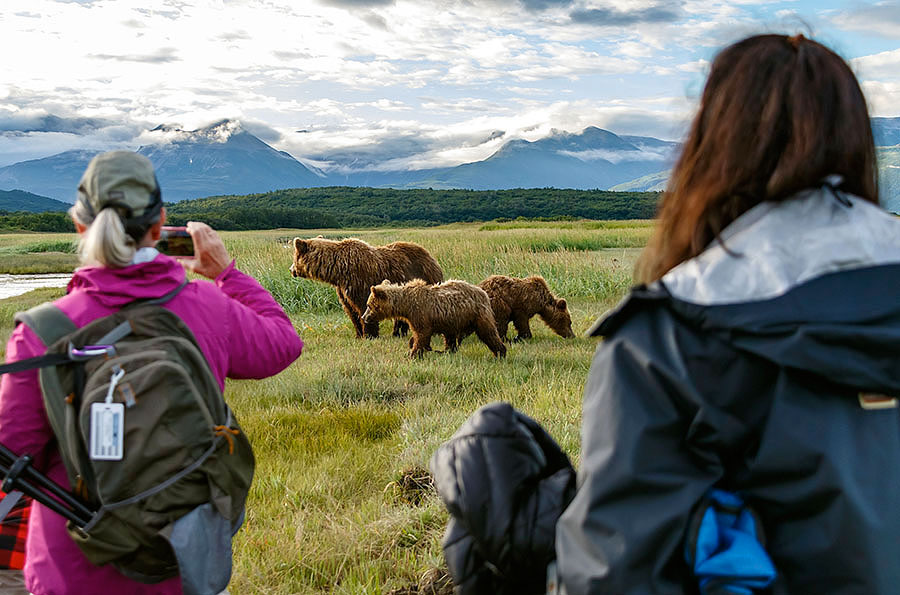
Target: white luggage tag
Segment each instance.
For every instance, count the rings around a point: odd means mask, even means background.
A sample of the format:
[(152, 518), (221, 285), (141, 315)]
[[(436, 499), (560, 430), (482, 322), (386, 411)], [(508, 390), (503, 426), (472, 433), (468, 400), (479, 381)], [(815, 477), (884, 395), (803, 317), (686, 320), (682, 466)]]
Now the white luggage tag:
[(95, 460), (119, 460), (123, 459), (124, 429), (124, 404), (113, 402), (112, 397), (117, 384), (126, 373), (120, 366), (115, 366), (111, 375), (108, 391), (104, 402), (91, 404), (90, 449), (90, 459)]

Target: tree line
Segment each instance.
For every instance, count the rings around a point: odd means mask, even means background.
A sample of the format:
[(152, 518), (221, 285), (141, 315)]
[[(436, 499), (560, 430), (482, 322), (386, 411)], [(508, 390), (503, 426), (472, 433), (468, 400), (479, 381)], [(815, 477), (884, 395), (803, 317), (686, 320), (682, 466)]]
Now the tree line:
[(330, 227), (430, 226), (456, 222), (490, 221), (500, 218), (550, 218), (571, 217), (589, 219), (649, 219), (654, 217), (660, 192), (619, 192), (546, 188), (478, 191), (418, 189), (404, 190), (357, 187), (326, 187), (290, 189), (240, 196), (219, 196), (180, 202), (170, 206), (168, 212), (173, 224), (181, 224), (191, 219), (206, 221), (218, 229), (260, 229), (281, 227), (307, 229)]
[(70, 232), (74, 230), (72, 222), (66, 212), (52, 211), (36, 213), (30, 212), (14, 212), (0, 211), (0, 231), (12, 232), (17, 231), (56, 232)]
[[(621, 192), (548, 188), (477, 191), (419, 189), (403, 190), (360, 187), (326, 187), (289, 189), (242, 196), (230, 195), (183, 201), (167, 205), (168, 221), (170, 225), (183, 225), (190, 220), (203, 221), (220, 230), (252, 230), (282, 228), (314, 229), (407, 226), (430, 226), (450, 223), (522, 218), (647, 219), (654, 217), (660, 192)], [(47, 231), (71, 231), (72, 225), (66, 214), (61, 212), (27, 213), (0, 212), (0, 230)]]

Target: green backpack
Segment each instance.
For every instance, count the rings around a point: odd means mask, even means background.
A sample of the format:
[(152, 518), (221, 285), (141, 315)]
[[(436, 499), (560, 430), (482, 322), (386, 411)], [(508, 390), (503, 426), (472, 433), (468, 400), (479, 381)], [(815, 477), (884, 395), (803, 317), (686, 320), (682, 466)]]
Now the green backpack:
[(69, 521), (66, 529), (89, 560), (96, 565), (111, 563), (123, 574), (142, 583), (154, 583), (180, 574), (185, 593), (219, 592), (227, 586), (231, 570), (231, 538), (243, 522), (244, 508), (256, 464), (249, 442), (224, 400), (221, 390), (190, 329), (177, 315), (159, 305), (175, 295), (181, 288), (158, 300), (137, 302), (77, 329), (64, 313), (49, 303), (16, 315), (48, 345), (47, 356), (68, 360), (61, 364), (41, 368), (40, 381), (45, 407), (75, 494), (96, 512), (83, 527)]

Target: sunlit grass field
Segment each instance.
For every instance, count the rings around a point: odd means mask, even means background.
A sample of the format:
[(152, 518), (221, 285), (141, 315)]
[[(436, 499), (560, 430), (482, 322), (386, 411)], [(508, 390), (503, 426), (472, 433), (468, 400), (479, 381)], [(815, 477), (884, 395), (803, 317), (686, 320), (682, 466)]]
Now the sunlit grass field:
[[(651, 229), (651, 222), (517, 222), (457, 225), (420, 229), (234, 232), (222, 234), (240, 269), (255, 276), (285, 308), (306, 345), (302, 356), (280, 375), (261, 381), (228, 381), (226, 395), (253, 443), (258, 465), (245, 524), (234, 542), (234, 574), (228, 591), (235, 594), (344, 593), (348, 594), (415, 593), (414, 587), (444, 567), (440, 544), (447, 516), (434, 491), (416, 492), (409, 477), (421, 477), (432, 453), (477, 407), (498, 400), (508, 401), (542, 423), (577, 463), (582, 390), (596, 341), (580, 335), (596, 317), (616, 303), (630, 287), (632, 266)], [(398, 240), (418, 242), (433, 254), (448, 277), (478, 283), (490, 274), (543, 275), (554, 293), (568, 301), (577, 338), (566, 340), (555, 335), (536, 317), (532, 320), (533, 340), (510, 345), (506, 359), (498, 360), (472, 335), (454, 355), (436, 351), (415, 362), (406, 358), (407, 340), (390, 337), (390, 322), (382, 322), (382, 336), (376, 340), (357, 340), (331, 286), (290, 277), (291, 238), (320, 235), (331, 238), (356, 237), (377, 245)], [(16, 253), (17, 246), (44, 242), (53, 249), (73, 239), (63, 234), (0, 236), (0, 273), (6, 249), (26, 266), (32, 254)], [(6, 336), (11, 330), (13, 312), (61, 294), (62, 290), (40, 290), (24, 296), (0, 301), (0, 326)]]

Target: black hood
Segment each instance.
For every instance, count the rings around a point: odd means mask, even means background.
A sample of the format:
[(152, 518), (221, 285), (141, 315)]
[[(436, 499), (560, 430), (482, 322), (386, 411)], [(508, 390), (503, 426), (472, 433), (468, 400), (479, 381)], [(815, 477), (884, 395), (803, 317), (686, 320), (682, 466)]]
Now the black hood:
[(740, 351), (748, 352), (782, 366), (812, 373), (837, 383), (892, 395), (900, 395), (900, 366), (897, 359), (900, 352), (900, 265), (892, 264), (827, 274), (797, 286), (781, 296), (768, 300), (718, 305), (697, 304), (674, 297), (662, 282), (636, 287), (618, 307), (595, 324), (590, 333), (595, 336), (610, 336), (637, 311), (649, 307), (666, 307), (682, 322), (704, 332), (711, 333)]

